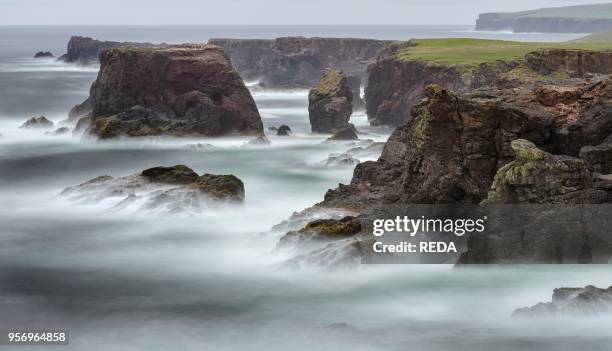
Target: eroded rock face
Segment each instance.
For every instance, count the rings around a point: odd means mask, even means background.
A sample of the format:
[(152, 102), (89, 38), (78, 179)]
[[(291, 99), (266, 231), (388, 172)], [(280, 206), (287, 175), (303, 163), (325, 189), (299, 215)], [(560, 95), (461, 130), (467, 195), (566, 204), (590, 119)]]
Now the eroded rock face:
[(97, 79), (90, 88), (90, 97), (81, 105), (74, 108), (72, 115), (87, 113), (91, 118), (90, 133), (102, 138), (125, 136), (169, 135), (178, 136), (198, 135), (215, 136), (234, 134), (260, 135), (263, 131), (263, 125), (253, 98), (238, 74), (232, 67), (222, 49), (213, 46), (185, 44), (162, 48), (143, 48), (125, 47), (106, 50), (101, 53), (101, 68)]
[(527, 54), (524, 59), (529, 67), (538, 72), (545, 74), (549, 74), (553, 72), (567, 72), (572, 76), (582, 77), (588, 73), (605, 74), (612, 74), (612, 52), (589, 51), (583, 50), (557, 49), (546, 49)]
[(596, 146), (587, 146), (583, 147), (580, 151), (580, 158), (585, 160), (589, 165), (593, 172), (604, 174), (612, 174), (612, 138), (609, 138), (610, 140)]
[[(457, 95), (437, 86), (426, 88), (426, 99), (413, 108), (410, 122), (396, 129), (385, 145), (379, 160), (359, 163), (355, 168), (351, 183), (328, 191), (323, 202), (315, 207), (351, 210), (362, 218), (384, 218), (394, 213), (393, 209), (414, 204), (478, 204), (490, 197), (490, 204), (549, 204), (553, 208), (541, 208), (537, 212), (524, 206), (515, 226), (504, 226), (505, 222), (497, 223), (496, 233), (470, 236), (459, 262), (464, 263), (505, 263), (528, 262), (551, 263), (606, 263), (612, 255), (612, 247), (602, 230), (607, 224), (596, 221), (600, 212), (587, 213), (558, 205), (612, 203), (612, 176), (593, 174), (589, 163), (576, 157), (585, 146), (602, 144), (612, 133), (611, 79), (595, 82), (570, 83), (566, 86), (546, 86), (546, 98), (542, 99), (541, 87), (488, 91), (465, 95)], [(343, 251), (355, 243), (337, 241), (332, 245), (318, 246), (300, 259), (308, 261), (316, 257), (326, 260), (336, 250)], [(593, 216), (582, 230), (573, 230), (562, 222), (550, 220), (559, 216), (579, 222), (588, 214)], [(366, 248), (366, 236), (358, 239), (362, 248)], [(476, 207), (494, 212), (494, 207)], [(351, 250), (363, 254), (368, 252)]]
[(513, 313), (513, 317), (520, 318), (541, 318), (563, 316), (597, 316), (610, 315), (612, 312), (612, 286), (606, 289), (602, 289), (590, 285), (583, 288), (559, 288), (554, 290), (551, 302), (537, 304), (531, 307), (527, 307), (518, 309)]
[(48, 129), (53, 128), (54, 125), (52, 121), (48, 120), (45, 116), (41, 116), (39, 117), (33, 117), (28, 120), (22, 124), (23, 125), (19, 128), (26, 129)]
[(493, 91), (489, 94), (476, 94), (460, 97), (434, 85), (426, 90), (427, 100), (414, 107), (412, 114), (414, 118), (404, 126), (397, 128), (386, 144), (381, 158), (376, 162), (363, 162), (356, 167), (351, 184), (329, 191), (325, 197), (325, 202), (332, 206), (347, 206), (351, 208), (359, 203), (478, 203), (486, 198), (498, 169), (514, 160), (511, 142), (517, 139), (526, 139), (548, 152), (576, 157), (583, 146), (600, 144), (612, 131), (612, 112), (608, 104), (611, 94), (610, 79), (592, 84), (580, 85), (582, 92), (578, 102), (568, 105), (561, 103), (552, 107), (543, 105), (535, 99), (533, 90), (527, 89), (504, 91)]
[(312, 131), (319, 133), (329, 133), (348, 128), (350, 117), (353, 111), (352, 108), (353, 95), (351, 90), (347, 83), (347, 79), (343, 72), (329, 69), (325, 73), (313, 88), (309, 91), (309, 115)]
[[(410, 120), (412, 107), (424, 98), (424, 88), (431, 84), (436, 84), (455, 92), (464, 94), (484, 89), (488, 92), (492, 89), (524, 88), (538, 86), (550, 79), (552, 75), (565, 75), (580, 77), (612, 73), (612, 53), (580, 50), (552, 49), (533, 52), (526, 55), (524, 59), (507, 62), (499, 62), (492, 64), (481, 64), (476, 68), (464, 69), (457, 65), (446, 65), (402, 58), (398, 55), (400, 51), (415, 44), (409, 42), (391, 44), (380, 51), (375, 62), (368, 67), (368, 82), (365, 89), (366, 111), (372, 125), (381, 125), (401, 126)], [(581, 92), (571, 91), (562, 91), (550, 92), (545, 89), (537, 92), (543, 103), (552, 105), (558, 102), (550, 99), (572, 99)]]
[(348, 74), (364, 78), (367, 65), (372, 62), (378, 51), (389, 42), (379, 40), (344, 38), (322, 38), (284, 37), (270, 40), (254, 39), (211, 39), (209, 43), (223, 48), (228, 54), (237, 70), (245, 80), (258, 80), (267, 87), (293, 87), (310, 88), (324, 72), (326, 68), (342, 70)]
[(511, 142), (511, 147), (516, 156), (514, 161), (507, 164), (498, 170), (487, 199), (482, 203), (487, 204), (503, 203), (505, 204), (524, 203), (589, 203), (589, 197), (592, 186), (592, 177), (585, 161), (574, 157), (553, 155), (543, 151), (527, 140), (519, 139)]
[(198, 212), (204, 209), (230, 203), (241, 203), (245, 198), (244, 185), (241, 180), (232, 175), (219, 175), (205, 174), (200, 176), (187, 166), (179, 165), (171, 167), (157, 167), (145, 170), (139, 174), (124, 177), (114, 178), (110, 176), (103, 176), (95, 178), (79, 185), (66, 188), (61, 194), (71, 201), (79, 204), (100, 203), (111, 203), (111, 210), (122, 210), (130, 208), (137, 210), (150, 210), (164, 213), (183, 212)]

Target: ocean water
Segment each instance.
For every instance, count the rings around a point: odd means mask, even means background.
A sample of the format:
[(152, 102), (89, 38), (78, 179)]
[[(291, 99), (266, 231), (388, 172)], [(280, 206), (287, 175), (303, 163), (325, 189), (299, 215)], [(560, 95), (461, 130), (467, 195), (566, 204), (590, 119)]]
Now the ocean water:
[[(167, 42), (198, 42), (213, 37), (342, 36), (402, 39), (413, 37), (475, 36), (519, 40), (561, 41), (576, 36), (472, 32), (467, 27), (0, 27), (0, 253), (0, 330), (12, 328), (47, 328), (70, 329), (71, 343), (65, 350), (227, 350), (377, 350), (478, 351), (499, 350), (610, 350), (612, 320), (605, 318), (518, 321), (509, 317), (514, 309), (550, 299), (553, 287), (612, 284), (609, 266), (533, 266), (454, 268), (450, 266), (363, 266), (338, 271), (318, 268), (289, 269), (281, 264), (288, 254), (274, 250), (281, 233), (265, 233), (274, 225), (322, 199), (326, 190), (351, 180), (351, 167), (324, 167), (322, 163), (330, 154), (343, 152), (354, 146), (346, 143), (323, 143), (326, 137), (309, 133), (306, 90), (262, 91), (250, 85), (266, 127), (289, 124), (295, 133), (289, 138), (270, 136), (270, 147), (244, 147), (247, 138), (184, 139), (152, 138), (98, 142), (71, 136), (49, 136), (40, 131), (21, 130), (17, 127), (31, 116), (44, 115), (57, 122), (65, 119), (69, 108), (85, 99), (98, 70), (30, 58), (39, 49), (61, 54), (70, 35), (85, 35), (108, 40)], [(186, 164), (199, 173), (235, 174), (245, 182), (246, 200), (243, 206), (205, 211), (199, 214), (167, 215), (143, 211), (109, 211), (105, 204), (74, 203), (59, 195), (62, 189), (100, 175), (124, 176), (152, 166)], [(351, 120), (370, 139), (384, 142), (392, 130), (369, 127), (364, 113), (357, 113)], [(191, 150), (185, 146), (196, 143), (212, 143), (213, 149)]]

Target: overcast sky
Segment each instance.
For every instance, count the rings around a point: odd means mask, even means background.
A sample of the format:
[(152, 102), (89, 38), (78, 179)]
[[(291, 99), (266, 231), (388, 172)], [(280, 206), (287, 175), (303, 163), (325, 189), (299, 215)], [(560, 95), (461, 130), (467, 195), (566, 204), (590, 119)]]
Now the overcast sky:
[(200, 24), (204, 25), (227, 24), (307, 24), (328, 25), (369, 24), (373, 25), (390, 24), (412, 25), (421, 24), (473, 24), (479, 12), (513, 11), (531, 9), (543, 7), (588, 4), (598, 0), (299, 0), (107, 0), (0, 0), (0, 25), (29, 24), (109, 24)]

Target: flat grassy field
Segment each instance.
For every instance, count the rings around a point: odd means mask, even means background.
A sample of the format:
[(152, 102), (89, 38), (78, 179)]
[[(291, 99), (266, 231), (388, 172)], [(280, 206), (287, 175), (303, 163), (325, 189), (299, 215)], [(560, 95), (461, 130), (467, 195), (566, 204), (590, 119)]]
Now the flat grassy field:
[(397, 58), (404, 60), (417, 60), (443, 64), (473, 66), (483, 63), (493, 63), (497, 61), (511, 61), (521, 59), (529, 52), (547, 48), (555, 48), (576, 49), (600, 51), (612, 50), (612, 43), (586, 42), (544, 43), (535, 43), (494, 40), (458, 38), (450, 39), (418, 39), (411, 41), (417, 45), (403, 49), (397, 54)]

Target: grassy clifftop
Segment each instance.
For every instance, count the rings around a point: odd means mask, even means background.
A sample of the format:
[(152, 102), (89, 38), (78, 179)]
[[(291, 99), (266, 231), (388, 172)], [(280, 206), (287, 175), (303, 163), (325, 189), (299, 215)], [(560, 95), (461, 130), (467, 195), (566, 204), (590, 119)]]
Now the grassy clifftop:
[(544, 8), (536, 10), (518, 12), (496, 13), (500, 18), (514, 18), (525, 17), (548, 18), (584, 18), (588, 19), (599, 18), (612, 18), (612, 4), (607, 3), (605, 4), (599, 4), (583, 5), (559, 7)]
[(418, 39), (410, 41), (413, 45), (399, 51), (396, 57), (401, 60), (416, 60), (449, 65), (476, 66), (483, 63), (493, 63), (499, 61), (510, 61), (522, 59), (527, 53), (541, 49), (552, 48), (577, 49), (599, 51), (612, 50), (612, 44), (603, 42), (578, 42), (556, 43), (533, 43), (495, 40), (456, 38), (450, 39)]

